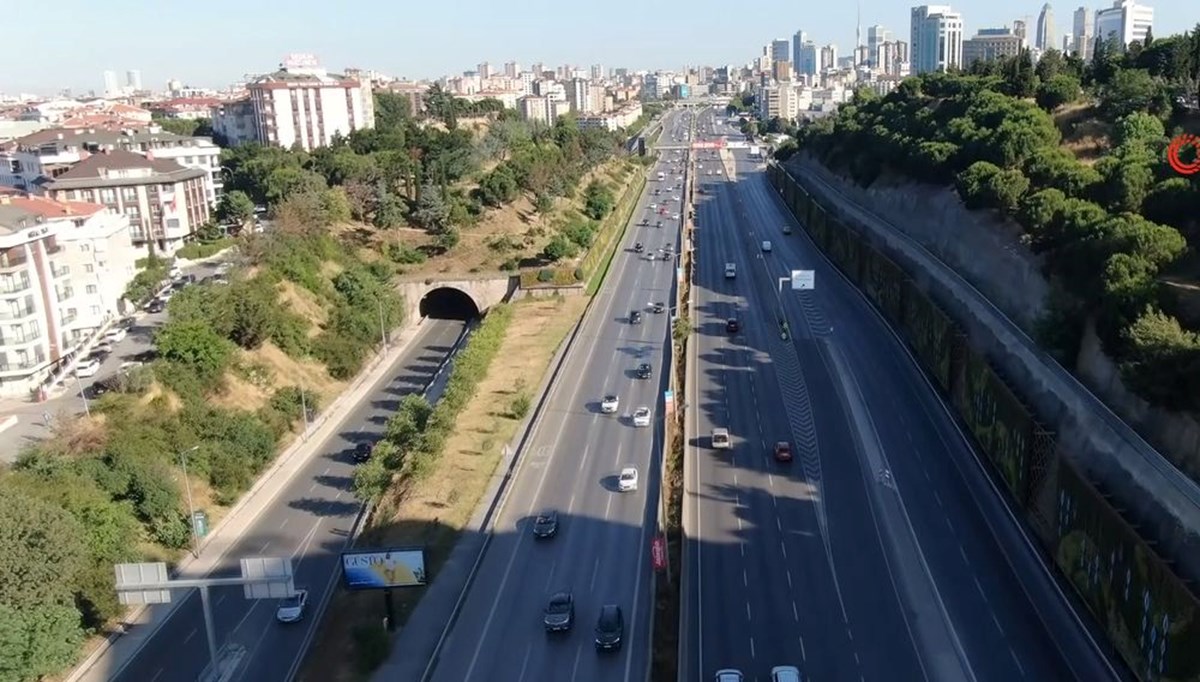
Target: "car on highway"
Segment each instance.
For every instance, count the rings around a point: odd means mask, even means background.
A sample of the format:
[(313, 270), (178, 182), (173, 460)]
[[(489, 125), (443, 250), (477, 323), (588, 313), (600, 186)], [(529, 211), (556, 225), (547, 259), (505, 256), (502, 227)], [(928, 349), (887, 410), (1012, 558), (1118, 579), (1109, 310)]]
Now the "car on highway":
[(662, 220), (658, 220), (656, 223), (655, 227), (660, 228), (663, 226), (663, 222)]
[(727, 428), (717, 427), (712, 430), (710, 438), (711, 447), (715, 449), (729, 449), (731, 446), (731, 440), (729, 432)]
[(108, 342), (113, 344), (118, 343), (125, 339), (127, 335), (127, 330), (120, 326), (116, 326), (107, 330), (103, 336), (103, 339)]
[(652, 367), (650, 363), (640, 363), (636, 369), (635, 374), (638, 379), (649, 379), (652, 374)]
[(646, 427), (650, 426), (651, 416), (651, 412), (649, 408), (645, 406), (639, 406), (634, 412), (632, 416), (632, 422), (635, 427)]
[(673, 220), (677, 220), (680, 219), (680, 215), (679, 213), (675, 213), (671, 215)]
[(636, 325), (641, 324), (642, 320), (642, 315), (641, 311), (635, 310), (629, 312), (629, 323), (632, 325)]
[(621, 492), (629, 492), (638, 490), (638, 472), (636, 468), (632, 467), (627, 467), (622, 469), (618, 477), (618, 490)]
[(781, 462), (790, 462), (793, 458), (792, 450), (789, 442), (785, 441), (779, 441), (774, 446), (773, 452), (775, 460)]
[(532, 532), (536, 538), (546, 539), (553, 538), (557, 533), (559, 524), (557, 511), (553, 510), (544, 510), (535, 517), (532, 527)]
[(726, 333), (738, 333), (740, 330), (740, 321), (736, 318), (728, 318), (726, 322)]
[(574, 623), (575, 609), (573, 595), (568, 592), (560, 592), (551, 596), (544, 610), (543, 619), (544, 626), (547, 633), (562, 632), (570, 631)]
[(768, 240), (764, 240), (761, 245), (761, 250), (766, 253), (772, 252), (772, 242)]
[(276, 619), (282, 623), (293, 623), (298, 622), (303, 619), (308, 597), (308, 591), (304, 589), (297, 589), (292, 595), (282, 600), (277, 608), (276, 615)]
[(644, 251), (644, 246), (641, 242), (637, 242), (636, 244), (635, 242), (634, 249), (635, 253), (643, 253)]
[(619, 398), (615, 395), (607, 395), (602, 398), (600, 406), (602, 413), (609, 414), (616, 413), (619, 407)]
[(744, 678), (743, 674), (739, 670), (733, 669), (724, 669), (717, 671), (715, 677), (715, 682), (743, 682)]
[(802, 680), (799, 669), (794, 666), (776, 666), (772, 668), (770, 682), (802, 682)]
[(653, 313), (658, 314), (662, 314), (665, 310), (665, 303), (660, 301), (656, 301), (651, 303), (651, 309)]
[(792, 227), (789, 225), (784, 225), (782, 229), (782, 233), (785, 235), (791, 235), (792, 233)]
[(94, 376), (100, 371), (101, 360), (94, 356), (90, 356), (82, 361), (75, 369), (74, 373), (77, 378), (86, 378)]
[(597, 650), (608, 651), (619, 649), (622, 642), (624, 627), (623, 613), (620, 606), (611, 604), (602, 606), (595, 626), (594, 637)]
[(356, 444), (353, 456), (354, 463), (363, 463), (368, 461), (372, 455), (373, 447), (372, 443), (368, 442), (360, 442)]

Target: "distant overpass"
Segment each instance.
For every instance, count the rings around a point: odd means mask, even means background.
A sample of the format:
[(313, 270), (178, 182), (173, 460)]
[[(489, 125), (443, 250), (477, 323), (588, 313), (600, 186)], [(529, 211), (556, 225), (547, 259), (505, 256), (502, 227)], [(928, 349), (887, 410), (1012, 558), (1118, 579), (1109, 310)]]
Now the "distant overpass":
[(700, 141), (683, 144), (657, 144), (653, 146), (657, 150), (708, 150), (731, 149), (744, 149), (754, 146), (758, 146), (745, 141), (727, 141), (726, 138), (718, 138), (717, 140), (709, 141)]

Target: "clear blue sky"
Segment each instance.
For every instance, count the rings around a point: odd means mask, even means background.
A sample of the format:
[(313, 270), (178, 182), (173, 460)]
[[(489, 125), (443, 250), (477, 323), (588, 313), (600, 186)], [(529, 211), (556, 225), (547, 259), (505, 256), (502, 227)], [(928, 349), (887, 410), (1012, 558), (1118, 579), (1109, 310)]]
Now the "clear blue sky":
[[(848, 1), (822, 3), (793, 0), (761, 0), (746, 3), (727, 0), (611, 0), (589, 3), (536, 0), (497, 2), (493, 0), (407, 0), (358, 3), (303, 0), (59, 0), (45, 4), (17, 1), (0, 10), (9, 40), (0, 77), (0, 93), (50, 93), (62, 87), (102, 90), (102, 70), (113, 69), (123, 83), (125, 70), (139, 69), (145, 87), (161, 88), (170, 77), (195, 86), (222, 87), (248, 73), (269, 71), (289, 52), (312, 52), (331, 70), (353, 65), (411, 78), (436, 77), (468, 70), (480, 61), (586, 65), (594, 63), (638, 69), (677, 68), (685, 64), (740, 64), (756, 57), (764, 42), (804, 29), (818, 44), (837, 43), (844, 54), (854, 43), (856, 4)], [(1043, 0), (958, 0), (950, 5), (963, 13), (969, 35), (978, 27), (1001, 25), (1023, 15), (1036, 17)], [(1160, 37), (1186, 30), (1200, 22), (1200, 0), (1142, 0), (1156, 8), (1154, 32)], [(860, 0), (863, 28), (877, 22), (900, 36), (907, 36), (910, 2), (897, 0)], [(1072, 11), (1081, 4), (1076, 0), (1069, 4), (1054, 4), (1058, 35), (1069, 29)], [(1091, 10), (1112, 3), (1092, 0), (1086, 4)]]

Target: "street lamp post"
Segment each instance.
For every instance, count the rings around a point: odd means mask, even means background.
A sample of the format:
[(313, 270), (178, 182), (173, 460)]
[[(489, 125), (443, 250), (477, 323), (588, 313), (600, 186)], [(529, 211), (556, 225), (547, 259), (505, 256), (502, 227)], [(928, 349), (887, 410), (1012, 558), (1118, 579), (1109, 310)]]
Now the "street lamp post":
[(385, 350), (388, 345), (388, 340), (386, 332), (386, 328), (384, 312), (381, 299), (377, 298), (377, 306), (379, 317), (381, 332), (381, 340), (382, 346)]
[(309, 413), (307, 408), (305, 390), (303, 386), (301, 386), (299, 391), (304, 421), (304, 431), (303, 438), (307, 438), (310, 427), (310, 422)]
[(90, 418), (90, 405), (78, 374), (74, 372), (74, 376), (80, 396), (82, 400), (86, 416)]
[(196, 529), (195, 511), (187, 473), (187, 455), (197, 450), (199, 445), (190, 448), (179, 453), (185, 486), (186, 493), (189, 509), (189, 523), (191, 530), (192, 545), (190, 549), (194, 558), (198, 558), (197, 541), (198, 539)]

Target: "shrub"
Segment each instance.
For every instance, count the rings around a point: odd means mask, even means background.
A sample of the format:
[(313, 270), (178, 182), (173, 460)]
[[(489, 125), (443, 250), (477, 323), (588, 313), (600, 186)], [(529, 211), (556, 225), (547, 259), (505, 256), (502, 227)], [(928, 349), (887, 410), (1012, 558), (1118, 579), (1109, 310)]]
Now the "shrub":
[(366, 352), (366, 346), (362, 342), (347, 338), (335, 332), (331, 332), (327, 330), (317, 337), (313, 346), (313, 355), (325, 365), (331, 377), (340, 380), (350, 379), (361, 369)]
[(537, 276), (537, 281), (544, 283), (551, 283), (554, 279), (554, 270), (547, 268), (543, 268), (538, 271)]
[(189, 243), (182, 247), (176, 252), (176, 257), (189, 260), (197, 260), (207, 258), (233, 246), (236, 242), (231, 238), (224, 238), (209, 243), (195, 242)]

